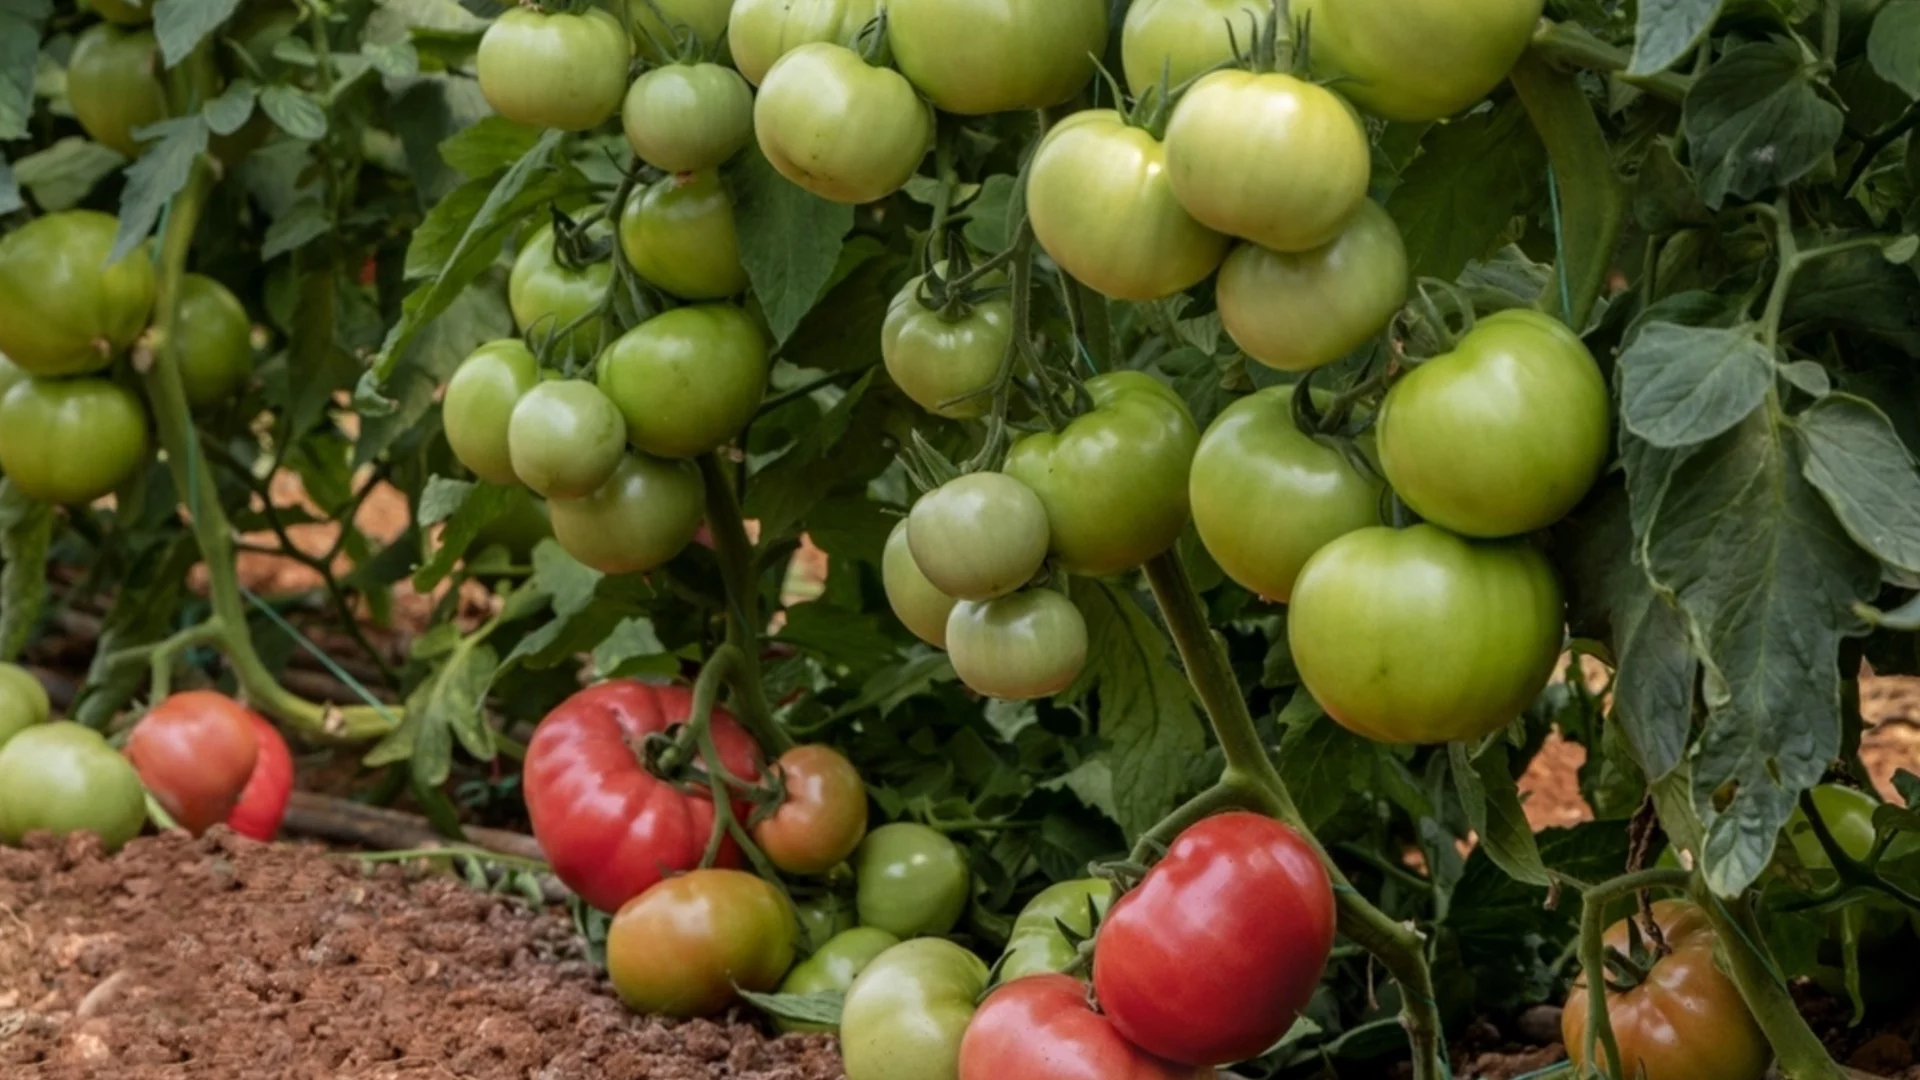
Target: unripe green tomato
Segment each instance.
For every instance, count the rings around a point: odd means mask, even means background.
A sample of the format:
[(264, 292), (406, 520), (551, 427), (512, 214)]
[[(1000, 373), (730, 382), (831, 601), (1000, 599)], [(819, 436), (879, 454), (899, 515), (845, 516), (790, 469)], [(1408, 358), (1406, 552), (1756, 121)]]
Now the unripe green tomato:
[(945, 648), (948, 618), (958, 601), (942, 592), (928, 580), (914, 561), (908, 538), (908, 522), (903, 518), (892, 530), (885, 546), (882, 566), (884, 587), (892, 609), (903, 624), (920, 639), (938, 648)]
[(973, 691), (998, 699), (1020, 701), (1054, 696), (1071, 686), (1085, 666), (1089, 645), (1085, 617), (1068, 597), (1049, 589), (1031, 589), (983, 602), (964, 601), (956, 606), (948, 623), (947, 646), (956, 675)]
[(675, 63), (649, 70), (636, 79), (626, 95), (622, 112), (624, 129), (630, 145), (643, 161), (672, 174), (716, 168), (742, 149), (752, 137), (753, 93), (744, 79), (734, 70), (714, 63), (685, 64)]
[(952, 840), (930, 827), (913, 823), (893, 823), (870, 831), (852, 858), (857, 882), (857, 907), (860, 925), (884, 930), (901, 938), (947, 934), (959, 921), (971, 897), (971, 876), (964, 853)]
[(85, 0), (84, 6), (108, 21), (122, 25), (133, 26), (149, 22), (152, 17), (152, 0)]
[(26, 669), (10, 663), (0, 663), (0, 748), (17, 734), (28, 727), (45, 723), (50, 715), (51, 704), (44, 686)]
[(1032, 975), (1064, 972), (1077, 959), (1078, 949), (1059, 929), (1063, 923), (1084, 939), (1092, 937), (1099, 918), (1103, 919), (1113, 900), (1113, 883), (1102, 879), (1082, 879), (1060, 882), (1045, 889), (1026, 905), (1014, 922), (1003, 958), (996, 971), (996, 982), (1004, 984)]
[(727, 30), (730, 7), (735, 0), (604, 0), (612, 9), (630, 20), (636, 51), (643, 59), (656, 64), (667, 60), (656, 46), (656, 40), (674, 50), (691, 34), (704, 46), (714, 46)]
[(615, 404), (593, 384), (578, 379), (544, 382), (525, 393), (511, 412), (508, 429), (509, 456), (515, 476), (535, 492), (552, 500), (581, 499), (594, 493), (610, 480), (624, 457), (625, 425)]
[(598, 361), (598, 384), (625, 417), (628, 440), (638, 449), (660, 457), (687, 458), (707, 453), (731, 441), (750, 422), (763, 399), (770, 365), (766, 342), (758, 323), (743, 309), (725, 303), (675, 308), (633, 328), (612, 344)]
[(842, 1012), (840, 1033), (847, 1080), (958, 1080), (960, 1044), (990, 975), (986, 964), (974, 954), (950, 941), (931, 938), (903, 942), (871, 961), (849, 989)]
[(761, 149), (771, 164), (793, 183), (829, 201), (855, 205), (877, 201), (899, 190), (913, 177), (933, 140), (933, 113), (899, 71), (869, 65), (860, 55), (840, 45), (814, 42), (787, 53), (769, 70), (754, 104), (754, 128)]
[(943, 593), (956, 599), (987, 600), (1013, 592), (1033, 577), (1045, 561), (1049, 544), (1048, 511), (1034, 490), (1010, 475), (989, 472), (964, 475), (921, 497), (908, 516), (908, 539), (914, 560), (928, 580)]
[(888, 43), (900, 71), (939, 110), (967, 117), (1015, 110), (1036, 110), (1063, 103), (1085, 87), (1094, 74), (1095, 58), (1106, 51), (1109, 0), (887, 0)]
[(1295, 372), (1311, 371), (1348, 355), (1384, 330), (1406, 299), (1410, 273), (1404, 243), (1397, 225), (1383, 208), (1369, 200), (1337, 239), (1322, 248), (1287, 255), (1250, 243), (1238, 245), (1221, 268), (1215, 293), (1223, 324), (1232, 339), (1250, 356), (1272, 368)]
[(1290, 11), (1295, 20), (1311, 20), (1311, 61), (1316, 77), (1338, 78), (1337, 89), (1363, 109), (1386, 119), (1407, 122), (1431, 122), (1466, 110), (1499, 85), (1522, 54), (1539, 21), (1543, 0), (1477, 0), (1473, 4), (1449, 0), (1295, 0)]
[(635, 452), (625, 455), (615, 472), (597, 491), (583, 498), (555, 501), (549, 506), (554, 536), (568, 553), (584, 564), (605, 574), (643, 573), (668, 562), (690, 543), (704, 518), (704, 486), (697, 468), (691, 462), (663, 460)]
[(0, 237), (0, 351), (28, 373), (43, 377), (85, 374), (103, 369), (146, 329), (155, 298), (156, 279), (150, 253), (144, 244), (116, 263), (108, 264), (118, 226), (116, 219), (98, 211), (74, 210), (42, 216)]
[[(844, 993), (863, 970), (882, 953), (900, 943), (900, 939), (887, 931), (871, 927), (860, 927), (839, 934), (793, 968), (779, 986), (778, 993), (785, 995), (803, 995), (836, 991)], [(775, 1017), (775, 1026), (783, 1033), (832, 1033), (836, 1028)]]
[(103, 378), (33, 379), (16, 384), (0, 402), (0, 469), (21, 493), (44, 502), (83, 505), (112, 492), (142, 464), (147, 454), (147, 419), (139, 401), (131, 392)]
[(16, 384), (25, 381), (31, 377), (28, 372), (11, 362), (4, 354), (0, 354), (0, 399), (4, 399), (8, 391)]
[(180, 372), (188, 401), (195, 409), (210, 409), (227, 402), (246, 382), (253, 369), (252, 323), (242, 302), (220, 282), (199, 274), (186, 274), (182, 280), (176, 324), (180, 362)]
[(631, 56), (628, 33), (610, 13), (592, 9), (583, 14), (549, 13), (529, 7), (513, 7), (502, 13), (484, 33), (477, 51), (476, 72), (484, 97), (498, 114), (519, 124), (581, 132), (598, 126), (618, 111), (627, 89), (627, 71)]
[(758, 86), (775, 62), (800, 45), (823, 42), (848, 46), (863, 27), (878, 15), (883, 5), (881, 0), (733, 0), (727, 38), (735, 66), (750, 83)]
[[(549, 224), (535, 233), (517, 255), (509, 279), (509, 304), (517, 327), (529, 341), (542, 342), (595, 309), (601, 302), (612, 280), (614, 266), (610, 259), (578, 267), (566, 265), (558, 258), (554, 230)], [(570, 342), (564, 343), (579, 357), (597, 356), (604, 322), (596, 316), (583, 321), (573, 330)]]
[(1122, 34), (1123, 69), (1130, 94), (1141, 98), (1160, 87), (1163, 76), (1170, 91), (1233, 58), (1236, 37), (1242, 48), (1251, 43), (1254, 28), (1271, 12), (1270, 0), (1134, 0), (1127, 12)]
[(633, 193), (623, 211), (619, 226), (622, 248), (634, 270), (649, 283), (680, 299), (696, 301), (722, 300), (745, 292), (750, 280), (742, 262), (732, 202), (716, 171), (666, 177)]
[(536, 358), (520, 339), (501, 339), (483, 344), (466, 358), (448, 381), (443, 401), (443, 422), (448, 441), (456, 457), (479, 478), (492, 484), (517, 486), (520, 482), (512, 466), (508, 435), (510, 419), (519, 400), (540, 382)]
[(61, 836), (77, 832), (96, 832), (106, 849), (114, 852), (139, 833), (146, 821), (145, 792), (133, 767), (96, 732), (73, 722), (41, 724), (19, 732), (0, 749), (0, 843), (18, 845), (28, 832), (45, 831)]
[[(907, 396), (930, 413), (953, 419), (977, 419), (991, 410), (993, 396), (982, 392), (994, 386), (1013, 339), (1012, 301), (1004, 296), (982, 299), (954, 317), (926, 305), (919, 294), (926, 279), (924, 275), (911, 280), (893, 297), (883, 325), (882, 354), (888, 373)], [(977, 283), (982, 288), (1006, 284), (1004, 275), (989, 273)], [(942, 261), (935, 269), (944, 276), (947, 265)]]
[(159, 73), (159, 54), (155, 36), (150, 28), (126, 29), (104, 21), (89, 28), (76, 39), (68, 68), (68, 98), (75, 117), (91, 138), (130, 159), (140, 156), (142, 146), (133, 133), (168, 117), (165, 87)]

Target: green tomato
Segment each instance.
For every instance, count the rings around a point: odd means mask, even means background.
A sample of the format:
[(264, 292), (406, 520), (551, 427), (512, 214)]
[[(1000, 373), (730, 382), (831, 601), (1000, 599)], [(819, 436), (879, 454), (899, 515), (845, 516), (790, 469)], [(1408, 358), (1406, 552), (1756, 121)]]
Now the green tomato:
[(1293, 386), (1279, 386), (1260, 391), (1229, 406), (1206, 432), (1194, 459), (1189, 488), (1194, 522), (1208, 552), (1232, 580), (1267, 600), (1288, 602), (1301, 569), (1320, 548), (1351, 531), (1383, 524), (1384, 485), (1373, 473), (1360, 470), (1339, 451), (1298, 430), (1292, 415)]
[(253, 369), (252, 322), (240, 300), (219, 281), (197, 274), (187, 274), (182, 278), (177, 321), (180, 371), (188, 401), (195, 409), (211, 409), (224, 403), (243, 387)]
[(1001, 700), (1029, 700), (1053, 696), (1069, 688), (1084, 668), (1088, 651), (1088, 634), (1084, 616), (1068, 597), (1049, 589), (1032, 589), (984, 602), (964, 601), (955, 606), (947, 627), (947, 645), (954, 670), (964, 684), (978, 693)]
[(540, 382), (536, 359), (521, 339), (502, 339), (483, 344), (465, 359), (447, 383), (443, 401), (443, 425), (454, 455), (481, 480), (498, 485), (518, 485), (520, 481), (513, 468), (508, 439), (509, 421), (519, 400)]
[(657, 316), (627, 332), (600, 357), (597, 383), (625, 417), (629, 442), (638, 449), (660, 457), (687, 458), (710, 452), (732, 440), (751, 421), (763, 398), (769, 371), (768, 349), (760, 328), (743, 309), (723, 303), (679, 308)]
[(1100, 879), (1083, 879), (1056, 883), (1033, 898), (1015, 920), (1004, 955), (996, 973), (996, 981), (1003, 984), (1033, 975), (1064, 972), (1075, 962), (1079, 950), (1060, 929), (1062, 923), (1083, 939), (1092, 937), (1099, 919), (1104, 918), (1113, 898), (1112, 882)]
[[(518, 253), (509, 277), (509, 304), (517, 327), (530, 341), (543, 341), (594, 310), (600, 304), (612, 281), (614, 268), (610, 259), (575, 267), (564, 262), (557, 251), (554, 229), (549, 225), (538, 230)], [(604, 321), (595, 317), (586, 319), (574, 329), (567, 344), (576, 355), (593, 357), (600, 350)]]
[(1166, 131), (1166, 158), (1171, 185), (1181, 204), (1204, 226), (1283, 252), (1309, 251), (1333, 242), (1365, 204), (1371, 169), (1371, 149), (1364, 126), (1348, 104), (1331, 91), (1287, 74), (1230, 70), (1208, 75), (1193, 86), (1176, 106)]
[(510, 7), (490, 25), (480, 41), (476, 61), (477, 76), (485, 99), (498, 114), (516, 123), (579, 132), (599, 126), (619, 110), (627, 89), (627, 75), (631, 54), (628, 34), (617, 19), (603, 10), (589, 10), (582, 14), (549, 13), (530, 7)]
[(10, 663), (0, 663), (0, 748), (25, 728), (45, 723), (50, 715), (51, 703), (44, 687), (37, 678), (25, 669)]
[(561, 547), (583, 564), (609, 575), (647, 572), (671, 560), (691, 542), (704, 518), (704, 486), (697, 468), (691, 462), (663, 460), (639, 453), (628, 453), (611, 476), (596, 492), (582, 498), (550, 503), (552, 530)]
[(710, 47), (718, 43), (728, 27), (730, 8), (735, 0), (606, 0), (615, 11), (623, 13), (631, 25), (636, 49), (641, 57), (651, 63), (657, 64), (670, 59), (656, 46), (655, 41), (676, 50), (690, 34), (702, 46)]
[(797, 902), (796, 909), (801, 928), (801, 941), (803, 949), (810, 953), (822, 949), (832, 939), (857, 926), (857, 913), (851, 898), (838, 892), (830, 892), (813, 899)]
[(4, 398), (14, 385), (32, 378), (27, 371), (12, 363), (4, 354), (0, 354), (0, 400)]
[(1559, 582), (1545, 556), (1523, 541), (1473, 542), (1424, 523), (1402, 531), (1382, 527), (1357, 530), (1326, 544), (1303, 568), (1292, 592), (1287, 629), (1294, 662), (1304, 684), (1331, 717), (1357, 734), (1382, 742), (1424, 744), (1477, 739), (1501, 728), (1519, 716), (1547, 684), (1563, 647), (1565, 614)]
[(1127, 12), (1122, 35), (1123, 68), (1130, 93), (1141, 98), (1160, 86), (1164, 74), (1168, 88), (1173, 89), (1233, 59), (1235, 37), (1243, 47), (1251, 43), (1253, 29), (1271, 12), (1270, 0), (1135, 0)]
[(624, 458), (625, 425), (615, 404), (593, 384), (578, 380), (545, 382), (527, 391), (514, 406), (508, 422), (508, 445), (511, 468), (518, 479), (541, 496), (556, 500), (579, 499), (595, 493), (612, 478)]
[(1033, 490), (1047, 510), (1052, 555), (1071, 573), (1096, 578), (1134, 569), (1174, 545), (1189, 519), (1188, 480), (1200, 434), (1183, 400), (1163, 383), (1141, 372), (1124, 371), (1099, 375), (1085, 382), (1095, 408), (1071, 421), (1063, 431), (1030, 435), (1012, 447), (1004, 471)]
[(1129, 124), (1123, 114), (1108, 110), (1089, 110), (1073, 114), (1052, 129), (1037, 149), (1029, 170), (1027, 207), (1036, 239), (1061, 268), (1096, 291), (1115, 299), (1139, 302), (1161, 299), (1191, 288), (1211, 275), (1226, 255), (1229, 239), (1197, 222), (1176, 199), (1167, 178), (1165, 146), (1148, 131)]
[[(779, 986), (778, 994), (801, 995), (831, 992), (844, 993), (863, 970), (882, 953), (899, 944), (900, 939), (887, 931), (870, 927), (850, 929), (836, 936), (794, 967)], [(783, 1033), (832, 1033), (836, 1028), (775, 1017), (775, 1026)]]
[(115, 851), (139, 833), (146, 820), (145, 791), (132, 765), (97, 732), (75, 723), (59, 722), (34, 726), (15, 735), (0, 750), (0, 842), (17, 846), (28, 832), (45, 831), (61, 836), (83, 831), (97, 833), (108, 851)]
[(1049, 542), (1047, 509), (1034, 490), (1006, 473), (976, 473), (962, 476), (921, 497), (908, 516), (908, 541), (916, 564), (939, 591), (958, 599), (987, 600), (1013, 592), (1033, 577), (1045, 561)]
[(987, 965), (971, 952), (948, 941), (932, 938), (903, 942), (873, 960), (848, 989), (839, 1030), (847, 1080), (959, 1080), (959, 1047), (989, 977)]
[(152, 17), (152, 0), (84, 0), (82, 6), (87, 7), (106, 20), (122, 25), (134, 26), (149, 22)]
[(882, 565), (884, 588), (892, 609), (903, 624), (920, 639), (937, 648), (945, 648), (948, 619), (958, 601), (943, 593), (927, 579), (914, 561), (908, 538), (908, 522), (904, 519), (893, 527), (885, 546)]
[(632, 194), (618, 223), (622, 248), (633, 269), (647, 282), (680, 299), (697, 301), (725, 299), (746, 291), (750, 280), (742, 262), (732, 202), (715, 171), (666, 177)]
[[(992, 409), (992, 397), (984, 392), (995, 384), (1013, 338), (1012, 301), (1003, 295), (961, 305), (962, 311), (931, 308), (921, 298), (925, 275), (910, 280), (892, 299), (882, 330), (882, 354), (889, 375), (908, 397), (934, 415), (960, 420), (980, 418)], [(1005, 276), (990, 272), (978, 281), (981, 288), (1005, 285)], [(935, 269), (944, 277), (947, 267), (943, 261)]]
[(1242, 351), (1269, 367), (1294, 372), (1310, 371), (1347, 356), (1384, 330), (1405, 301), (1410, 278), (1404, 241), (1392, 217), (1377, 204), (1367, 200), (1339, 237), (1323, 247), (1300, 253), (1279, 253), (1255, 244), (1242, 244), (1227, 257), (1218, 277), (1216, 299), (1224, 327)]
[[(1872, 978), (1882, 966), (1870, 963), (1860, 947), (1884, 947), (1888, 940), (1903, 933), (1909, 924), (1907, 908), (1888, 897), (1872, 896), (1850, 903), (1828, 916), (1830, 950), (1823, 949), (1833, 963), (1817, 962), (1788, 974), (1810, 976), (1831, 994), (1844, 998), (1850, 995), (1845, 967), (1847, 950), (1851, 949), (1861, 970), (1863, 996), (1873, 1001), (1883, 998), (1884, 980)], [(1864, 861), (1871, 853), (1877, 835), (1872, 816), (1880, 803), (1872, 794), (1839, 785), (1825, 784), (1812, 787), (1810, 794), (1822, 820), (1843, 852), (1855, 861)], [(1833, 863), (1803, 810), (1796, 806), (1784, 830), (1799, 864), (1818, 876), (1816, 886), (1832, 884)], [(1883, 858), (1892, 859), (1907, 857), (1920, 849), (1920, 836), (1905, 832), (1895, 836)]]
[(132, 475), (147, 457), (147, 419), (138, 399), (122, 387), (104, 379), (86, 378), (61, 380), (33, 378), (15, 385), (0, 402), (0, 469), (23, 494), (48, 503), (87, 504), (111, 492)]
[(1037, 110), (1062, 103), (1086, 86), (1094, 73), (1095, 58), (1105, 51), (1108, 34), (1107, 0), (887, 0), (888, 43), (900, 70), (938, 110), (970, 117), (1014, 110)]
[(753, 93), (744, 79), (732, 69), (713, 63), (675, 64), (654, 68), (636, 79), (627, 93), (623, 108), (623, 124), (630, 145), (643, 161), (672, 174), (717, 168), (744, 147), (752, 137)]
[(1470, 4), (1449, 0), (1295, 0), (1291, 11), (1295, 19), (1311, 19), (1311, 58), (1316, 75), (1338, 79), (1340, 92), (1371, 113), (1393, 121), (1427, 122), (1455, 115), (1487, 96), (1506, 76), (1524, 50), (1542, 15), (1543, 0), (1485, 0)]
[(870, 831), (852, 858), (857, 884), (856, 904), (861, 926), (878, 928), (902, 938), (947, 934), (959, 921), (971, 896), (971, 876), (964, 853), (950, 838), (927, 826), (911, 823), (893, 823)]
[(1506, 311), (1483, 320), (1450, 353), (1422, 363), (1389, 391), (1379, 416), (1379, 449), (1386, 477), (1408, 506), (1426, 520), (1464, 535), (1487, 538), (1520, 535), (1558, 522), (1584, 498), (1608, 462), (1611, 428), (1610, 392), (1590, 352), (1562, 323), (1536, 311)]
[(51, 377), (90, 373), (104, 368), (145, 330), (155, 297), (156, 280), (150, 254), (145, 244), (111, 266), (107, 262), (119, 224), (114, 217), (96, 211), (73, 210), (42, 216), (0, 237), (0, 351), (33, 376)]
[(800, 45), (815, 43), (850, 45), (857, 34), (880, 13), (883, 0), (734, 0), (728, 25), (728, 42), (736, 68), (751, 83), (758, 86), (776, 61)]
[(899, 190), (913, 177), (932, 142), (933, 114), (897, 70), (869, 66), (859, 54), (837, 44), (813, 43), (791, 50), (769, 69), (754, 105), (754, 129), (763, 153), (781, 174), (799, 186), (823, 198), (846, 205), (875, 202)]
[(89, 28), (76, 39), (68, 66), (68, 101), (83, 129), (95, 141), (130, 159), (139, 157), (142, 147), (133, 132), (166, 119), (168, 112), (165, 87), (159, 75), (157, 39), (149, 27), (129, 30), (104, 22)]
[(740, 991), (769, 992), (793, 963), (798, 928), (790, 902), (779, 886), (747, 872), (728, 869), (698, 869), (662, 880), (626, 903), (615, 916), (606, 936), (606, 959), (609, 978), (624, 1003), (636, 1012), (686, 1018), (715, 1016), (735, 1001)]

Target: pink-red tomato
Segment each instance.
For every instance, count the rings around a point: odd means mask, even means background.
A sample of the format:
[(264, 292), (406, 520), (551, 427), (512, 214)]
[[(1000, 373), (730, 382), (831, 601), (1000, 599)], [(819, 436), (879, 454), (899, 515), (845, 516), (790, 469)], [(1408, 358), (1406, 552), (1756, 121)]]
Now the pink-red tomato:
[(257, 712), (250, 717), (255, 732), (258, 751), (255, 767), (239, 800), (227, 820), (228, 826), (238, 833), (263, 842), (271, 842), (277, 835), (284, 819), (294, 780), (294, 767), (290, 751), (284, 739), (273, 725)]
[(191, 691), (171, 695), (140, 720), (133, 729), (124, 750), (147, 788), (177, 824), (196, 835), (228, 819), (253, 775), (259, 755), (259, 740), (253, 723), (256, 713), (223, 694), (209, 691)]
[(995, 991), (975, 1013), (960, 1047), (959, 1080), (1210, 1080), (1217, 1074), (1210, 1066), (1182, 1066), (1153, 1057), (1120, 1035), (1109, 1018), (1092, 1010), (1083, 984), (1068, 975), (1045, 974), (1019, 979)]
[(823, 874), (848, 859), (866, 835), (868, 822), (867, 792), (860, 773), (846, 757), (826, 745), (804, 745), (785, 752), (772, 768), (785, 784), (786, 797), (774, 813), (752, 827), (754, 841), (781, 871), (802, 876)]

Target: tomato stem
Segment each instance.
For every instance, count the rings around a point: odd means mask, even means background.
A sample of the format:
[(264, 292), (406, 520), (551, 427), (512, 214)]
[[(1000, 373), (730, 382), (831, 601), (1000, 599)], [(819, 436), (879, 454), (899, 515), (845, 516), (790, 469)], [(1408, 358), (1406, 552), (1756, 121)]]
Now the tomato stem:
[(1701, 876), (1692, 881), (1693, 898), (1712, 925), (1724, 955), (1725, 967), (1776, 1055), (1779, 1073), (1788, 1080), (1843, 1080), (1846, 1076), (1801, 1014), (1765, 947), (1761, 931), (1744, 896), (1727, 901), (1714, 895)]
[(1545, 146), (1564, 212), (1555, 223), (1565, 256), (1556, 262), (1555, 275), (1542, 300), (1552, 306), (1576, 333), (1584, 332), (1611, 271), (1625, 224), (1626, 194), (1613, 166), (1610, 149), (1586, 93), (1574, 74), (1557, 72), (1537, 51), (1528, 51), (1508, 76)]
[(1691, 76), (1668, 72), (1647, 76), (1625, 75), (1632, 59), (1626, 51), (1606, 43), (1577, 24), (1542, 20), (1542, 25), (1532, 38), (1531, 51), (1550, 63), (1587, 69), (1602, 73), (1676, 105), (1684, 100), (1694, 81)]
[(761, 677), (758, 648), (764, 625), (760, 620), (755, 555), (728, 472), (713, 452), (697, 459), (705, 485), (707, 517), (721, 569), (728, 605), (727, 640), (739, 653), (731, 700), (734, 713), (769, 755), (777, 757), (795, 745), (790, 735), (775, 722), (767, 703)]

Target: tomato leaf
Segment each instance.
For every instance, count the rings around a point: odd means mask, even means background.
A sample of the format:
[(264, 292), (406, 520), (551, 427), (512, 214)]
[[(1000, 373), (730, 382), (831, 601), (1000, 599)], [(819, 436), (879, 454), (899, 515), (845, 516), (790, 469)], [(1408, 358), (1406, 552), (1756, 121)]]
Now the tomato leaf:
[(1856, 543), (1888, 566), (1920, 575), (1920, 474), (1909, 451), (1899, 439), (1886, 415), (1870, 402), (1848, 394), (1836, 394), (1819, 401), (1796, 418), (1794, 428), (1805, 445), (1804, 476), (1825, 498), (1839, 521)]
[(25, 187), (44, 211), (57, 212), (77, 206), (101, 181), (122, 167), (126, 161), (116, 151), (79, 136), (70, 136), (15, 163), (14, 174), (19, 184)]
[(177, 65), (214, 31), (231, 18), (239, 6), (241, 0), (156, 0), (153, 6), (154, 30), (166, 67), (171, 68)]
[(1729, 197), (1748, 199), (1806, 176), (1831, 153), (1843, 129), (1841, 109), (1822, 96), (1812, 67), (1794, 46), (1779, 42), (1745, 45), (1721, 57), (1699, 79), (1683, 103), (1682, 123), (1704, 202), (1717, 211)]
[(446, 522), (440, 536), (439, 545), (429, 560), (413, 576), (413, 588), (423, 593), (429, 592), (449, 574), (483, 528), (511, 508), (517, 496), (511, 489), (497, 485), (468, 483), (434, 476), (429, 481), (422, 497), (422, 526)]
[(1877, 15), (1869, 35), (1867, 53), (1874, 70), (1883, 80), (1900, 88), (1909, 98), (1920, 98), (1920, 0), (1891, 0)]
[(728, 185), (734, 199), (743, 261), (775, 342), (784, 342), (814, 306), (834, 273), (844, 238), (853, 226), (853, 208), (817, 197), (780, 176), (755, 146), (750, 145), (728, 174)]
[(1653, 75), (1664, 71), (1688, 53), (1713, 24), (1719, 14), (1723, 0), (1640, 0), (1634, 50), (1628, 73), (1637, 76)]
[(1435, 129), (1427, 136), (1422, 154), (1410, 164), (1385, 204), (1403, 232), (1413, 276), (1453, 280), (1470, 260), (1485, 259), (1502, 247), (1516, 213), (1533, 202), (1545, 185), (1546, 153), (1518, 100), (1510, 100), (1489, 112), (1480, 112)]
[(252, 80), (241, 76), (229, 83), (219, 96), (206, 103), (201, 110), (212, 133), (218, 136), (230, 135), (238, 131), (252, 117), (259, 93)]
[(1629, 348), (1619, 356), (1622, 419), (1627, 429), (1657, 447), (1668, 448), (1696, 445), (1731, 429), (1760, 405), (1773, 385), (1774, 370), (1771, 352), (1745, 328), (1719, 329), (1656, 323), (1645, 326)]
[(42, 25), (52, 12), (51, 0), (0, 0), (0, 142), (23, 138), (29, 134), (28, 122), (33, 113), (35, 77), (40, 49)]
[(152, 233), (164, 206), (185, 187), (195, 162), (208, 147), (209, 131), (204, 116), (194, 115), (168, 120), (137, 130), (136, 135), (142, 138), (158, 138), (126, 172), (127, 182), (121, 196), (118, 233), (108, 262), (126, 257)]
[(1276, 760), (1283, 779), (1309, 829), (1317, 830), (1335, 818), (1351, 793), (1365, 787), (1364, 778), (1371, 772), (1372, 752), (1367, 742), (1328, 718), (1304, 688), (1297, 691), (1282, 715), (1282, 736)]
[(739, 994), (743, 1000), (771, 1016), (796, 1022), (838, 1028), (845, 996), (844, 992), (830, 990), (801, 995), (791, 994), (764, 994), (740, 989)]
[(259, 99), (260, 107), (282, 131), (294, 138), (307, 141), (315, 141), (324, 137), (328, 129), (327, 114), (311, 95), (295, 88), (283, 85), (271, 85), (262, 90)]
[(25, 208), (25, 203), (22, 197), (19, 184), (12, 166), (6, 159), (4, 154), (0, 152), (0, 214), (11, 214)]
[(622, 621), (592, 652), (593, 669), (601, 679), (632, 677), (643, 674), (670, 677), (678, 673), (679, 661), (662, 645), (651, 619), (644, 616), (633, 616)]
[(458, 131), (439, 145), (438, 152), (445, 164), (471, 179), (484, 179), (495, 175), (529, 153), (539, 141), (543, 132), (539, 129), (515, 123), (497, 115), (488, 115), (477, 122)]
[(23, 496), (11, 483), (0, 477), (0, 567), (0, 662), (12, 662), (30, 640), (48, 594), (46, 572), (54, 515), (51, 507)]
[(1514, 776), (1510, 766), (1504, 732), (1492, 736), (1477, 752), (1458, 742), (1447, 745), (1457, 790), (1470, 824), (1479, 837), (1481, 848), (1499, 867), (1516, 880), (1544, 887), (1551, 883), (1532, 830), (1522, 809)]

